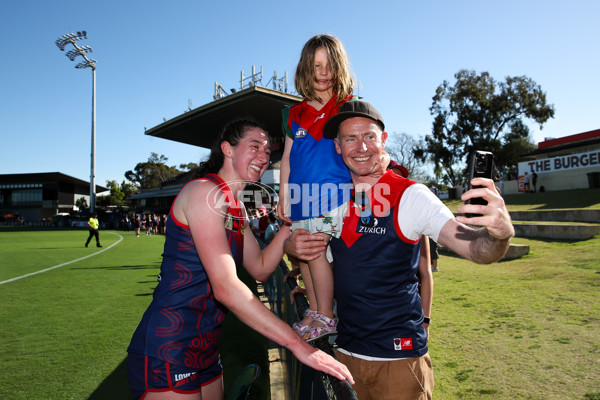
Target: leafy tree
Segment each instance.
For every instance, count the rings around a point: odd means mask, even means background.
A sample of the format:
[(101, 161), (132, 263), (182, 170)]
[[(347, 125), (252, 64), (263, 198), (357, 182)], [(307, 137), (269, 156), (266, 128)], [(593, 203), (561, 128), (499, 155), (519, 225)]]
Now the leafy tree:
[(107, 196), (110, 200), (110, 204), (117, 205), (121, 205), (124, 201), (125, 195), (121, 189), (121, 188), (117, 182), (113, 180), (111, 180), (106, 182), (107, 186), (110, 190), (110, 194), (111, 195)]
[(135, 194), (139, 192), (138, 188), (133, 184), (129, 183), (124, 180), (123, 180), (121, 184), (121, 190), (124, 194), (124, 198), (126, 199)]
[(455, 74), (456, 82), (452, 87), (446, 80), (437, 88), (430, 111), (434, 117), (432, 134), (425, 137), (425, 144), (414, 152), (420, 160), (433, 160), (435, 175), (453, 186), (464, 180), (466, 176), (466, 158), (474, 149), (494, 152), (496, 165), (505, 165), (516, 164), (520, 155), (530, 152), (535, 147), (529, 136), (529, 129), (522, 120), (528, 118), (539, 124), (541, 129), (547, 120), (554, 117), (554, 106), (546, 103), (546, 93), (532, 80), (524, 76), (516, 77), (506, 77), (505, 82), (496, 82), (487, 72), (479, 73), (463, 69)]
[(87, 210), (89, 208), (87, 202), (87, 200), (83, 197), (80, 198), (75, 201), (75, 206), (81, 211)]
[(424, 146), (423, 138), (417, 139), (406, 133), (398, 133), (394, 132), (389, 134), (386, 143), (386, 150), (390, 156), (391, 160), (395, 161), (402, 165), (408, 170), (410, 179), (420, 182), (426, 182), (429, 178), (423, 167), (423, 162), (415, 156), (415, 151), (420, 147)]
[(194, 169), (198, 168), (199, 165), (197, 163), (189, 162), (191, 163), (183, 164), (183, 163), (179, 165), (179, 168), (183, 170), (184, 171), (190, 171)]
[(166, 165), (168, 158), (162, 155), (152, 152), (147, 162), (137, 164), (133, 171), (131, 170), (125, 172), (125, 177), (136, 185), (137, 188), (142, 189), (156, 188), (166, 181), (182, 172), (175, 167)]
[(134, 184), (123, 181), (120, 185), (114, 180), (107, 180), (106, 185), (110, 190), (110, 195), (97, 196), (97, 205), (100, 207), (105, 208), (109, 206), (122, 206), (126, 204), (126, 199), (139, 191)]

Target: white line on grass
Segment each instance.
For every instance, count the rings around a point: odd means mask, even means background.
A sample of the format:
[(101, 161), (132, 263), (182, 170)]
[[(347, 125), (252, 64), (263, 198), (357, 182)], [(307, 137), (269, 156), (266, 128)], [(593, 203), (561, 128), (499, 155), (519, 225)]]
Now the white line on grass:
[(60, 267), (80, 261), (100, 254), (103, 252), (108, 250), (113, 247), (119, 243), (123, 240), (122, 236), (116, 233), (112, 232), (104, 232), (106, 233), (113, 234), (119, 237), (119, 240), (108, 247), (94, 253), (81, 258), (64, 263), (54, 266), (35, 272), (3, 281), (0, 281), (0, 285), (38, 274), (46, 272)]

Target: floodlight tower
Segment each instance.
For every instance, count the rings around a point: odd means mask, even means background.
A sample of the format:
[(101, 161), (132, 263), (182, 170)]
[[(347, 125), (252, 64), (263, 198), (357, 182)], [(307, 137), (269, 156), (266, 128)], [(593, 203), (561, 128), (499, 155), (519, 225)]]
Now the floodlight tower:
[(78, 46), (77, 42), (83, 39), (87, 39), (87, 35), (86, 31), (79, 31), (75, 34), (71, 33), (64, 35), (56, 40), (55, 43), (60, 50), (64, 52), (66, 45), (71, 44), (74, 48), (65, 54), (72, 62), (79, 56), (83, 56), (83, 61), (75, 65), (75, 68), (80, 69), (91, 68), (92, 72), (92, 117), (91, 140), (91, 161), (90, 184), (90, 211), (94, 214), (96, 201), (95, 190), (95, 149), (96, 145), (95, 134), (96, 123), (95, 116), (96, 78), (95, 74), (96, 70), (96, 60), (88, 57), (87, 54), (92, 52), (91, 46)]

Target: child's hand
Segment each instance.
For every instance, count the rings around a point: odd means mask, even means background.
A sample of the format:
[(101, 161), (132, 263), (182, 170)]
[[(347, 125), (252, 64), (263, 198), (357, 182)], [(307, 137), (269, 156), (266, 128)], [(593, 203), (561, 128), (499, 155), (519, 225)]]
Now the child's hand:
[(292, 222), (288, 215), (286, 215), (286, 206), (284, 201), (282, 197), (280, 195), (280, 200), (277, 205), (277, 213), (278, 217), (286, 223), (291, 225)]
[(286, 282), (288, 278), (295, 278), (297, 282), (297, 276), (300, 275), (300, 268), (294, 268), (286, 273), (283, 278), (283, 282), (285, 283)]
[(291, 304), (294, 304), (294, 296), (295, 294), (299, 294), (306, 295), (307, 293), (306, 289), (301, 287), (302, 286), (297, 286), (290, 292), (290, 296)]

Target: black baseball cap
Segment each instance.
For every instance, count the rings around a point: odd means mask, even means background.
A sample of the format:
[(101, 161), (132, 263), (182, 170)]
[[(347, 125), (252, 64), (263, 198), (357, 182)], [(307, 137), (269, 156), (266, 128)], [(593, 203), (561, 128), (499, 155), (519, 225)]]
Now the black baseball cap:
[(345, 119), (356, 117), (363, 117), (371, 119), (378, 123), (382, 131), (385, 129), (383, 119), (379, 112), (369, 103), (361, 101), (348, 101), (341, 106), (338, 113), (331, 117), (326, 123), (323, 129), (324, 136), (330, 138), (336, 138), (337, 136), (339, 126)]

